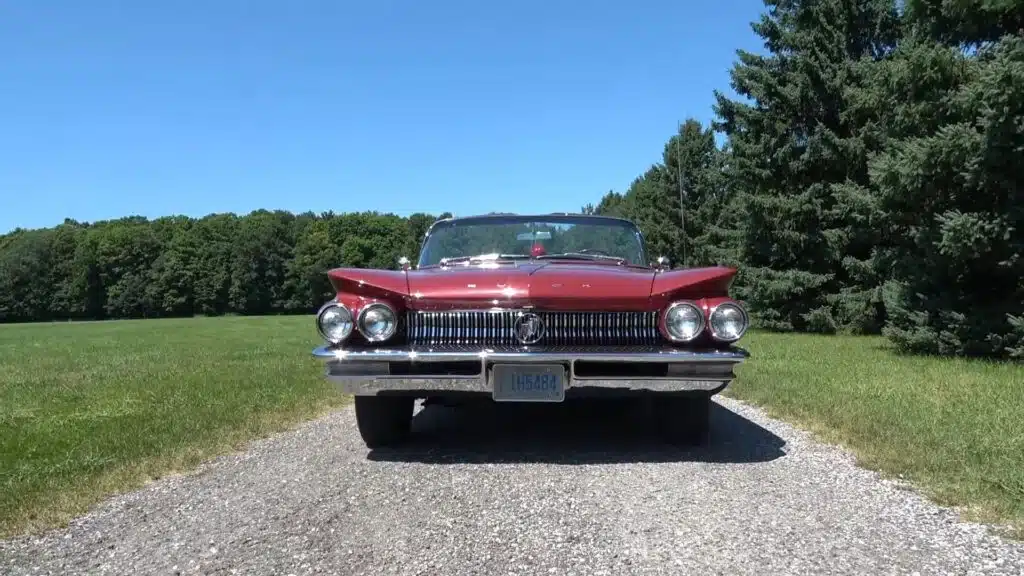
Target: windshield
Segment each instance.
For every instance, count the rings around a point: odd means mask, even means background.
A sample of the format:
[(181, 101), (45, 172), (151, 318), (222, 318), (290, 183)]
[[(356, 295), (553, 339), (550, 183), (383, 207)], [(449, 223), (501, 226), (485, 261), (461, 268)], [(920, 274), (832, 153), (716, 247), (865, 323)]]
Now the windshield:
[(430, 266), (453, 260), (464, 261), (472, 257), (481, 256), (485, 259), (502, 258), (551, 258), (560, 255), (573, 259), (618, 261), (625, 264), (646, 265), (641, 235), (635, 225), (623, 220), (577, 216), (524, 217), (523, 216), (470, 218), (439, 222), (430, 230), (420, 254), (418, 266)]

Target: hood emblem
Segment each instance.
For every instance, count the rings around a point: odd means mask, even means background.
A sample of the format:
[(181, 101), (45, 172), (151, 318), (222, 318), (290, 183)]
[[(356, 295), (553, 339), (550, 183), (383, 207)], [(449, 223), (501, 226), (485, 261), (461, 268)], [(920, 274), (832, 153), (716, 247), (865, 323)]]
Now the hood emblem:
[(526, 345), (534, 344), (542, 338), (544, 333), (544, 323), (538, 315), (533, 313), (525, 313), (518, 316), (514, 324), (515, 335), (519, 342)]

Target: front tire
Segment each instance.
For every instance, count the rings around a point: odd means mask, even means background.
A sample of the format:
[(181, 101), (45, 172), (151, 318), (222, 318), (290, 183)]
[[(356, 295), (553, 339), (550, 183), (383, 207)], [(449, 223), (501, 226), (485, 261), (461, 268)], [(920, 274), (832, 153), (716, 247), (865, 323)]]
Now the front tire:
[(668, 442), (678, 445), (698, 445), (706, 443), (709, 438), (711, 402), (711, 395), (696, 395), (692, 396), (668, 396), (655, 399), (656, 423), (660, 433)]
[(361, 437), (368, 448), (377, 448), (395, 445), (407, 440), (410, 434), (415, 398), (411, 397), (391, 396), (355, 396), (355, 411), (357, 423)]

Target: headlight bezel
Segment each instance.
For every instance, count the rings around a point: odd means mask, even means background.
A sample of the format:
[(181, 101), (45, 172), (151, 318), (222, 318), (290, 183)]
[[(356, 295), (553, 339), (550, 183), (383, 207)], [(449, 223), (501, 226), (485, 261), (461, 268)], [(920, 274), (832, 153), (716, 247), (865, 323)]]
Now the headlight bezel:
[[(337, 301), (330, 301), (323, 305), (318, 311), (316, 317), (316, 324), (317, 330), (321, 337), (327, 342), (333, 345), (338, 345), (343, 343), (348, 340), (356, 329), (356, 319), (349, 308)], [(325, 313), (334, 308), (340, 309), (348, 315), (350, 327), (346, 333), (340, 338), (333, 338), (327, 334), (324, 329), (323, 320)]]
[[(670, 341), (674, 343), (689, 343), (698, 339), (705, 330), (707, 326), (707, 319), (703, 310), (697, 303), (687, 300), (682, 300), (671, 303), (663, 312), (661, 318), (661, 323), (663, 335)], [(692, 336), (688, 338), (682, 338), (674, 334), (670, 328), (670, 324), (669, 319), (674, 310), (686, 307), (692, 309), (696, 314), (696, 316), (699, 321), (699, 325)]]
[[(718, 304), (711, 309), (708, 315), (708, 320), (707, 324), (709, 333), (717, 341), (725, 343), (731, 343), (740, 340), (746, 333), (750, 326), (750, 322), (749, 315), (745, 307), (738, 302), (730, 300)], [(716, 314), (724, 308), (731, 308), (736, 309), (740, 313), (742, 321), (742, 328), (735, 337), (728, 338), (721, 335), (715, 330), (715, 324), (713, 320)]]
[[(362, 307), (355, 322), (356, 328), (366, 341), (372, 343), (377, 343), (386, 341), (393, 337), (398, 331), (399, 319), (397, 311), (387, 303), (381, 302), (375, 302)], [(382, 335), (372, 335), (364, 328), (364, 321), (367, 313), (375, 309), (384, 309), (388, 311), (392, 318), (391, 327), (389, 331)]]

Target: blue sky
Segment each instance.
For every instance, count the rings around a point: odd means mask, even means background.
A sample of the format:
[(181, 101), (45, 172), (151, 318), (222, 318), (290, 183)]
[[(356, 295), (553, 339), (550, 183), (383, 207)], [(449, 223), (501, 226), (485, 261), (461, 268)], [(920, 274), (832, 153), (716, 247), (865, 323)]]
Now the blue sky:
[(661, 0), (518, 0), (514, 2), (377, 0), (371, 2), (231, 0), (136, 1), (25, 0), (4, 4), (0, 28), (0, 231), (56, 225), (66, 217), (90, 221), (133, 215), (244, 213), (257, 209), (417, 212), (574, 211), (611, 189), (621, 190), (658, 158), (677, 121), (689, 116), (710, 120), (713, 88), (729, 90), (728, 72), (738, 47), (759, 52), (762, 44), (748, 26), (764, 8), (760, 0), (726, 0), (714, 3)]

